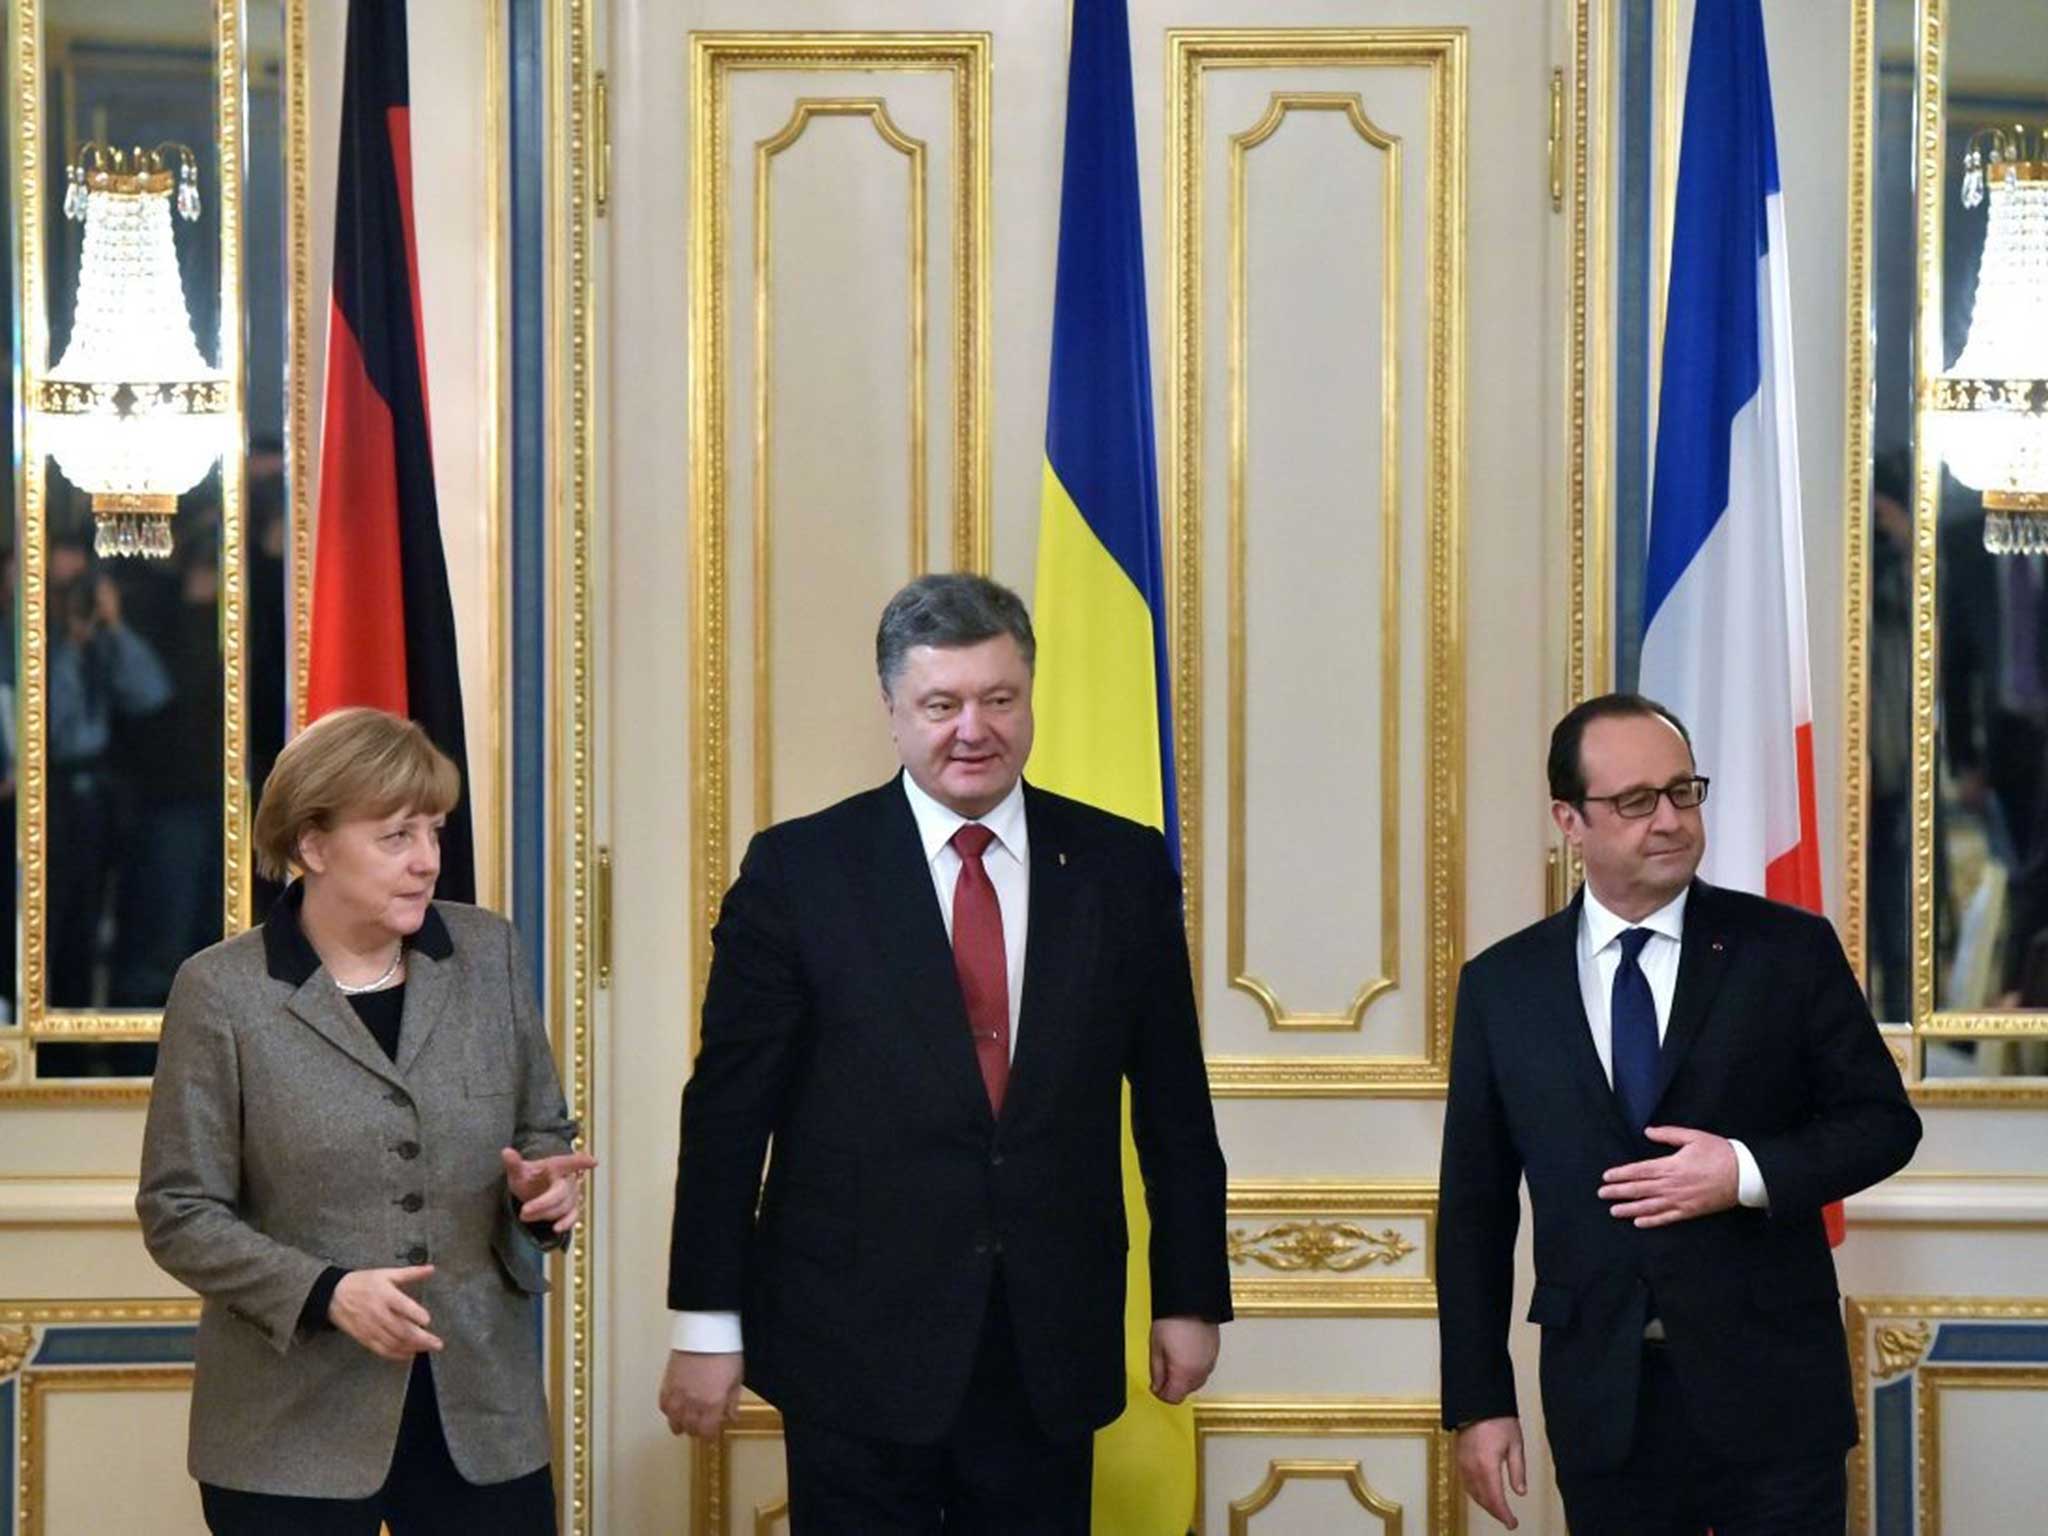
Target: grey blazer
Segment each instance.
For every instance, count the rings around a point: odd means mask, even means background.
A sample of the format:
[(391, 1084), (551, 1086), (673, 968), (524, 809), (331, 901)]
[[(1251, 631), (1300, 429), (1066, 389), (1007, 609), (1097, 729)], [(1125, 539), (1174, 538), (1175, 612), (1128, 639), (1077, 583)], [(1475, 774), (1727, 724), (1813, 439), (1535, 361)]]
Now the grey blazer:
[(550, 1438), (533, 1298), (547, 1290), (543, 1248), (516, 1218), (498, 1152), (508, 1144), (533, 1157), (566, 1151), (575, 1135), (514, 931), (500, 916), (463, 904), (435, 902), (411, 944), (397, 1060), (389, 1060), (323, 967), (307, 970), (296, 928), (274, 922), (205, 950), (182, 965), (169, 997), (144, 1141), (137, 1208), (146, 1245), (157, 1264), (201, 1296), (188, 1465), (195, 1479), (235, 1489), (296, 1496), (362, 1498), (382, 1486), (394, 1452), (409, 1366), (379, 1359), (337, 1329), (299, 1332), (300, 1313), (315, 1282), (331, 1264), (355, 1270), (432, 1262), (437, 1273), (417, 1292), (446, 1348), (430, 1360), (447, 1441), (457, 1469), (474, 1483), (508, 1480), (549, 1461)]

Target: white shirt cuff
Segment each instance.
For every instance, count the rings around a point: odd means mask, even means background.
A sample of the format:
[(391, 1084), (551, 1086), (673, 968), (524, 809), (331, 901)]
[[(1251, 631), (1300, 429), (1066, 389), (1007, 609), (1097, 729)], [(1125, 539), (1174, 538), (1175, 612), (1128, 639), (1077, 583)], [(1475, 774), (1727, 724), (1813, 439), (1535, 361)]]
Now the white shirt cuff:
[(1729, 1139), (1738, 1164), (1738, 1202), (1744, 1208), (1768, 1209), (1770, 1201), (1763, 1177), (1753, 1155), (1741, 1140)]
[(741, 1317), (738, 1312), (679, 1312), (672, 1312), (671, 1350), (696, 1353), (737, 1353), (742, 1351)]

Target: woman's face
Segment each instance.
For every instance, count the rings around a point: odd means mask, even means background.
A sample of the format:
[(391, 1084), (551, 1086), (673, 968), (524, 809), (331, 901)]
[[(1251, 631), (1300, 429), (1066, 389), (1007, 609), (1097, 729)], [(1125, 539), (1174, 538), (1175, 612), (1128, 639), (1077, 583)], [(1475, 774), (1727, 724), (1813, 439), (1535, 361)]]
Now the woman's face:
[(329, 829), (309, 831), (301, 840), (300, 852), (309, 898), (316, 896), (342, 923), (376, 924), (398, 938), (415, 933), (424, 920), (440, 868), (440, 836), (444, 815), (402, 811), (381, 817), (358, 817), (342, 820)]

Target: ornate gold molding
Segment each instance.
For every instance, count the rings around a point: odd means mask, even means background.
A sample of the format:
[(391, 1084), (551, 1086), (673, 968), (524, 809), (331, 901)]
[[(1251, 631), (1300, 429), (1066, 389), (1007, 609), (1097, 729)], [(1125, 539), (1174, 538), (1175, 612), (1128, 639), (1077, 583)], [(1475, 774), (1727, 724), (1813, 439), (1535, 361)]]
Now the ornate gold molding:
[(1916, 1444), (1918, 1515), (1915, 1536), (1942, 1536), (1942, 1403), (1945, 1390), (2048, 1392), (2048, 1366), (2014, 1367), (1927, 1366), (1921, 1369), (1915, 1378)]
[(1345, 1316), (1431, 1317), (1436, 1311), (1433, 1252), (1438, 1200), (1434, 1182), (1423, 1180), (1358, 1181), (1305, 1179), (1301, 1180), (1232, 1180), (1228, 1193), (1228, 1255), (1233, 1273), (1232, 1297), (1239, 1316)]
[(691, 589), (693, 630), (690, 764), (693, 779), (691, 857), (692, 1052), (697, 1028), (695, 1014), (708, 971), (711, 932), (730, 873), (727, 590), (728, 484), (727, 371), (728, 89), (738, 72), (821, 72), (934, 73), (948, 77), (952, 90), (954, 396), (953, 559), (961, 569), (987, 570), (990, 553), (990, 94), (993, 44), (988, 33), (802, 33), (698, 32), (691, 36), (691, 83), (689, 284), (690, 292)]
[(907, 225), (909, 573), (923, 575), (928, 563), (927, 382), (927, 144), (902, 132), (881, 98), (798, 98), (783, 129), (755, 144), (754, 227), (753, 644), (753, 762), (755, 827), (766, 827), (773, 819), (772, 522), (773, 401), (774, 395), (772, 235), (772, 169), (775, 158), (795, 145), (817, 117), (865, 117), (884, 145), (906, 159), (909, 185)]
[(1447, 1079), (1451, 1000), (1463, 940), (1463, 604), (1462, 581), (1465, 305), (1464, 268), (1466, 31), (1461, 28), (1332, 29), (1168, 30), (1168, 99), (1170, 315), (1169, 432), (1166, 545), (1186, 917), (1197, 976), (1202, 972), (1204, 895), (1202, 625), (1203, 436), (1206, 394), (1204, 325), (1205, 83), (1214, 70), (1330, 70), (1334, 68), (1421, 68), (1428, 74), (1427, 362), (1425, 368), (1426, 595), (1424, 892), (1426, 970), (1423, 1015), (1424, 1052), (1413, 1058), (1220, 1056), (1210, 1058), (1211, 1090), (1220, 1096), (1426, 1096), (1442, 1092)]
[(34, 1329), (26, 1327), (0, 1327), (0, 1380), (5, 1380), (17, 1374), (33, 1348), (36, 1337)]
[[(1252, 1436), (1277, 1439), (1419, 1439), (1425, 1445), (1428, 1497), (1422, 1528), (1436, 1533), (1462, 1530), (1463, 1496), (1457, 1485), (1452, 1435), (1441, 1428), (1439, 1403), (1432, 1399), (1198, 1398), (1194, 1401), (1197, 1487), (1195, 1536), (1206, 1536), (1207, 1443), (1216, 1436)], [(1232, 1536), (1242, 1529), (1233, 1510)]]
[(1226, 1235), (1227, 1256), (1232, 1264), (1258, 1263), (1271, 1270), (1290, 1272), (1311, 1270), (1346, 1273), (1378, 1265), (1394, 1266), (1417, 1251), (1416, 1244), (1392, 1227), (1375, 1232), (1355, 1222), (1318, 1220), (1312, 1218), (1271, 1223), (1261, 1229), (1231, 1228)]
[(1273, 1504), (1289, 1481), (1333, 1480), (1343, 1483), (1356, 1505), (1375, 1517), (1384, 1536), (1403, 1536), (1403, 1509), (1399, 1502), (1384, 1498), (1371, 1488), (1358, 1461), (1286, 1458), (1269, 1461), (1264, 1479), (1251, 1493), (1230, 1503), (1230, 1536), (1250, 1536), (1252, 1517)]
[[(783, 1430), (779, 1412), (766, 1403), (747, 1396), (738, 1407), (736, 1419), (725, 1427), (717, 1439), (691, 1441), (691, 1497), (690, 1536), (716, 1536), (727, 1529), (727, 1512), (732, 1506), (731, 1468), (726, 1446), (733, 1440), (778, 1438)], [(758, 1532), (764, 1519), (772, 1519), (772, 1505), (765, 1505), (754, 1512)]]
[[(1901, 1364), (1924, 1329), (1931, 1344), (1934, 1327), (1943, 1322), (2048, 1322), (2048, 1298), (1996, 1298), (1952, 1296), (1848, 1297), (1843, 1301), (1854, 1398), (1860, 1433), (1848, 1461), (1850, 1531), (1870, 1530), (1872, 1455), (1871, 1393), (1875, 1383), (1914, 1371), (1915, 1417), (1919, 1425), (1915, 1460), (1922, 1534), (1939, 1531), (1938, 1424), (1930, 1441), (1929, 1419), (1938, 1415), (1937, 1393), (1943, 1385), (1964, 1385), (1959, 1378), (1978, 1369), (1972, 1366), (1919, 1364), (1924, 1352)], [(2048, 1389), (2048, 1368), (2006, 1366), (1996, 1374), (2039, 1373)]]
[[(1274, 92), (1260, 121), (1230, 138), (1229, 396), (1228, 751), (1229, 828), (1226, 967), (1230, 986), (1254, 997), (1274, 1030), (1358, 1031), (1372, 1003), (1395, 990), (1399, 981), (1400, 847), (1400, 454), (1399, 325), (1401, 218), (1401, 140), (1375, 126), (1356, 92)], [(1247, 959), (1248, 683), (1247, 577), (1249, 445), (1249, 290), (1246, 174), (1249, 153), (1275, 136), (1291, 111), (1341, 113), (1360, 141), (1383, 156), (1380, 399), (1380, 717), (1380, 973), (1361, 982), (1343, 1011), (1289, 1011), (1270, 984), (1250, 972)]]
[(1909, 1323), (1878, 1327), (1874, 1334), (1875, 1363), (1872, 1371), (1876, 1380), (1887, 1380), (1916, 1367), (1932, 1341), (1932, 1325), (1924, 1319)]
[(1845, 311), (1843, 535), (1843, 722), (1838, 770), (1842, 792), (1842, 877), (1839, 927), (1844, 948), (1858, 980), (1867, 982), (1868, 822), (1869, 811), (1867, 693), (1870, 586), (1871, 451), (1875, 396), (1872, 368), (1872, 271), (1875, 164), (1875, 0), (1850, 0), (1849, 95)]
[[(546, 587), (550, 782), (567, 790), (553, 799), (548, 820), (549, 1020), (572, 1112), (590, 1135), (593, 1128), (595, 966), (592, 942), (594, 773), (592, 558), (595, 537), (596, 380), (592, 237), (592, 96), (595, 80), (591, 0), (550, 0), (544, 13), (548, 205), (565, 237), (548, 241), (547, 427), (550, 505), (566, 509), (566, 516), (549, 517), (549, 580)], [(593, 1530), (592, 1477), (595, 1211), (551, 1264), (558, 1291), (568, 1302), (548, 1307), (550, 1386), (557, 1428), (556, 1464), (566, 1498), (565, 1527), (574, 1536)]]
[(21, 1378), (17, 1479), (17, 1530), (21, 1536), (45, 1536), (47, 1501), (46, 1429), (47, 1399), (53, 1393), (102, 1393), (152, 1391), (189, 1391), (194, 1370), (189, 1365), (139, 1367), (70, 1372), (25, 1372)]

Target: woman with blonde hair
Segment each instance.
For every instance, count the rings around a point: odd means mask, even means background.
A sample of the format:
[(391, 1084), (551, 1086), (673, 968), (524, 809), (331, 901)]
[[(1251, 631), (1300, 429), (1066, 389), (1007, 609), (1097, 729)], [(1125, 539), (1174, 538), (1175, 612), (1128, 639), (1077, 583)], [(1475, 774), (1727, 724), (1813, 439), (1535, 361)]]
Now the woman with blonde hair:
[(159, 1265), (202, 1297), (188, 1456), (211, 1531), (281, 1533), (554, 1532), (556, 1524), (534, 1299), (547, 1289), (545, 1250), (566, 1241), (581, 1212), (581, 1181), (596, 1160), (571, 1148), (578, 1129), (566, 1106), (515, 931), (500, 916), (431, 897), (439, 871), (438, 829), (461, 792), (459, 772), (412, 721), (358, 707), (324, 716), (284, 747), (268, 780), (252, 831), (257, 867), (291, 883), (263, 924), (186, 960), (167, 1001), (136, 1202), (146, 1244)]

